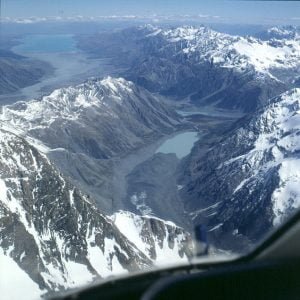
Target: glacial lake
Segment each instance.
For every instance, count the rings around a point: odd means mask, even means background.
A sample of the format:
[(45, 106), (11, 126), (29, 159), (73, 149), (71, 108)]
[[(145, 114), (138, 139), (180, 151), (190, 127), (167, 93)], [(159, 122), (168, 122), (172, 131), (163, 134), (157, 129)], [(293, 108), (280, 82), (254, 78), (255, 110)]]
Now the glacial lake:
[(23, 38), (18, 46), (14, 47), (15, 52), (30, 53), (59, 53), (74, 52), (78, 50), (76, 46), (76, 41), (74, 40), (73, 35), (68, 34), (50, 35), (28, 35)]
[(173, 137), (165, 141), (156, 151), (156, 153), (163, 153), (167, 154), (171, 153), (175, 153), (178, 158), (180, 159), (186, 156), (190, 153), (193, 146), (195, 142), (199, 140), (198, 132), (182, 132), (184, 133), (180, 133)]

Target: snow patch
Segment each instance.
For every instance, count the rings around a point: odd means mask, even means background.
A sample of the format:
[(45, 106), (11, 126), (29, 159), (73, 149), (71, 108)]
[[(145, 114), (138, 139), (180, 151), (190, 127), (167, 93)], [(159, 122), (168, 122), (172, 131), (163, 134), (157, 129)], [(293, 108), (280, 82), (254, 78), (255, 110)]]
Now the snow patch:
[(9, 256), (4, 254), (3, 250), (0, 247), (0, 287), (1, 295), (7, 300), (17, 300), (22, 299), (27, 300), (41, 299), (42, 293), (44, 292), (40, 290), (38, 285), (30, 278), (26, 272), (22, 270), (14, 260)]

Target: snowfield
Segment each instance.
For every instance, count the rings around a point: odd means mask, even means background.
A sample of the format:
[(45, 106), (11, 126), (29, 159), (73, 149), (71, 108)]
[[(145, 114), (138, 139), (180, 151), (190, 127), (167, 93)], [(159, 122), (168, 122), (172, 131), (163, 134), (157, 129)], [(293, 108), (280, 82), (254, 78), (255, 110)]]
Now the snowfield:
[(157, 27), (149, 27), (148, 25), (147, 29), (153, 32), (148, 34), (148, 37), (159, 36), (174, 44), (176, 54), (183, 53), (189, 56), (194, 56), (200, 60), (212, 61), (215, 64), (228, 68), (234, 68), (238, 70), (243, 71), (250, 67), (254, 69), (259, 74), (278, 80), (274, 74), (273, 69), (294, 69), (300, 66), (300, 35), (295, 35), (292, 40), (289, 36), (285, 39), (277, 40), (269, 40), (265, 41), (252, 37), (246, 37), (234, 36), (227, 34), (217, 32), (204, 26), (197, 27), (187, 26), (164, 30)]

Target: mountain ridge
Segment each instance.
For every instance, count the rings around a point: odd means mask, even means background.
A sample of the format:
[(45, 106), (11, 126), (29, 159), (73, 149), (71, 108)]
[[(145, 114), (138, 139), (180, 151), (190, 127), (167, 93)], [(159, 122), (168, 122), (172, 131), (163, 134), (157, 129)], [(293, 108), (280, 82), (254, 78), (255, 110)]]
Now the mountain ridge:
[(80, 85), (56, 90), (51, 94), (40, 99), (27, 102), (18, 102), (12, 105), (2, 107), (1, 120), (23, 133), (28, 138), (32, 138), (35, 143), (36, 147), (43, 148), (45, 152), (61, 170), (68, 177), (85, 192), (93, 196), (104, 211), (111, 213), (111, 199), (115, 198), (116, 209), (127, 209), (114, 195), (116, 193), (110, 188), (114, 170), (117, 167), (115, 161), (142, 147), (147, 145), (166, 135), (171, 134), (183, 126), (180, 116), (144, 89), (137, 86), (121, 78), (114, 78), (108, 77), (102, 80), (94, 79)]
[(172, 27), (147, 25), (118, 31), (111, 34), (99, 34), (92, 37), (86, 37), (79, 39), (79, 46), (94, 57), (110, 57), (112, 64), (121, 65), (126, 69), (121, 76), (153, 92), (162, 94), (175, 101), (184, 100), (200, 107), (213, 105), (219, 108), (238, 109), (246, 113), (253, 112), (271, 98), (299, 84), (294, 80), (297, 76), (297, 71), (299, 67), (299, 38), (262, 40), (251, 36), (246, 37), (226, 34), (215, 31), (206, 26), (194, 26)]
[[(221, 248), (243, 249), (249, 247), (249, 243), (255, 243), (259, 240), (270, 230), (282, 223), (299, 205), (299, 192), (297, 188), (300, 177), (298, 173), (299, 153), (299, 144), (298, 140), (299, 128), (300, 88), (288, 91), (273, 99), (256, 113), (223, 137), (218, 145), (212, 146), (204, 156), (199, 156), (199, 150), (194, 149), (186, 171), (187, 176), (182, 185), (186, 184), (182, 190), (183, 196), (186, 201), (186, 208), (195, 222), (208, 224), (211, 239)], [(221, 235), (225, 238), (220, 240)]]

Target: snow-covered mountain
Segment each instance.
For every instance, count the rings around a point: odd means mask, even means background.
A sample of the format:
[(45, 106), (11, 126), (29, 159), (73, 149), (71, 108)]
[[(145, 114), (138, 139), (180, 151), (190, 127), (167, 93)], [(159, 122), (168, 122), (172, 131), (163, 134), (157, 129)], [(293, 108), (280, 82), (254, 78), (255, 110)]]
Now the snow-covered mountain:
[[(291, 69), (299, 66), (300, 50), (300, 38), (295, 35), (290, 37), (290, 39), (282, 41), (282, 43), (275, 44), (269, 41), (264, 41), (251, 37), (232, 36), (227, 34), (217, 32), (206, 27), (180, 27), (169, 30), (163, 30), (156, 28), (152, 28), (153, 32), (148, 34), (147, 37), (159, 36), (165, 40), (170, 44), (168, 48), (173, 48), (174, 55), (179, 55), (186, 54), (187, 60), (191, 59), (196, 62), (207, 61), (217, 66), (228, 68), (233, 68), (241, 72), (252, 69), (262, 76), (275, 77), (272, 73), (272, 69)], [(164, 52), (170, 49), (163, 49)]]
[(221, 248), (234, 249), (242, 249), (246, 244), (256, 242), (265, 235), (267, 231), (279, 224), (296, 209), (300, 207), (300, 155), (300, 145), (299, 141), (300, 127), (300, 89), (293, 89), (273, 99), (252, 117), (248, 117), (238, 122), (235, 129), (229, 133), (216, 145), (211, 147), (209, 151), (203, 156), (200, 149), (195, 148), (190, 159), (185, 185), (182, 192), (186, 201), (186, 207), (195, 223), (206, 223), (212, 240)]
[[(111, 190), (111, 181), (113, 176), (114, 158), (124, 156), (134, 150), (149, 143), (166, 134), (173, 132), (180, 124), (180, 120), (177, 114), (168, 108), (155, 97), (145, 90), (121, 78), (114, 78), (108, 77), (102, 80), (91, 80), (78, 86), (59, 89), (48, 96), (44, 96), (39, 100), (34, 100), (27, 102), (18, 102), (13, 105), (3, 107), (0, 116), (0, 120), (9, 124), (19, 130), (20, 134), (31, 137), (43, 144), (43, 149), (62, 171), (66, 175), (72, 179), (73, 183), (95, 198), (101, 208), (107, 211), (111, 211), (111, 200), (116, 192)], [(116, 209), (125, 207), (114, 207)]]
[[(234, 36), (214, 31), (205, 26), (193, 27), (189, 26), (174, 28), (156, 27), (149, 25), (143, 27), (128, 29), (110, 34), (97, 35), (93, 40), (93, 45), (89, 51), (94, 55), (104, 56), (109, 54), (114, 55), (112, 63), (121, 64), (127, 68), (122, 76), (154, 92), (158, 92), (180, 100), (187, 98), (197, 105), (209, 105), (213, 104), (223, 108), (230, 108), (240, 109), (247, 112), (252, 111), (272, 97), (295, 86), (294, 78), (299, 74), (300, 42), (299, 35), (291, 36), (284, 39), (277, 39), (263, 40), (253, 37)], [(86, 40), (81, 43), (91, 45)], [(128, 49), (135, 49), (129, 52)]]
[[(1, 247), (5, 255), (14, 259), (22, 269), (26, 270), (31, 278), (42, 288), (48, 288), (55, 289), (79, 284), (92, 279), (97, 273), (103, 276), (112, 272), (125, 269), (120, 262), (123, 259), (126, 266), (126, 260), (130, 269), (138, 262), (139, 256), (145, 264), (149, 263), (145, 256), (141, 255), (118, 231), (113, 225), (111, 221), (98, 212), (90, 199), (80, 193), (74, 186), (70, 185), (52, 165), (47, 158), (24, 140), (8, 132), (1, 130)], [(133, 266), (128, 263), (129, 257), (133, 258)], [(1, 271), (1, 276), (6, 275)], [(119, 259), (115, 251), (120, 255)]]
[[(101, 203), (96, 203), (90, 192), (88, 197), (79, 188), (90, 186), (105, 194), (103, 181), (111, 182), (113, 158), (125, 155), (165, 134), (173, 132), (180, 123), (179, 117), (148, 92), (121, 78), (117, 79), (108, 77), (102, 80), (92, 80), (78, 86), (56, 90), (51, 94), (40, 99), (2, 107), (0, 118), (0, 163), (1, 167), (0, 186), (1, 190), (0, 201), (0, 244), (1, 262), (14, 266), (22, 284), (34, 287), (36, 293), (65, 289), (89, 282), (96, 278), (147, 268), (155, 264), (159, 264), (168, 256), (172, 256), (173, 260), (187, 260), (192, 254), (191, 236), (175, 224), (152, 217), (139, 216), (125, 211), (121, 211), (110, 216), (99, 210)], [(109, 198), (105, 195), (102, 205), (111, 205)], [(11, 295), (13, 287), (7, 283), (7, 293)]]
[[(0, 273), (7, 281), (0, 280), (0, 290), (11, 295), (14, 291), (13, 278), (39, 295), (44, 292), (65, 289), (89, 282), (98, 277), (148, 268), (153, 265), (187, 260), (192, 255), (193, 245), (189, 234), (173, 223), (151, 216), (133, 214), (139, 210), (153, 213), (169, 207), (184, 217), (188, 214), (195, 225), (202, 223), (207, 225), (210, 240), (217, 249), (241, 251), (259, 240), (267, 231), (280, 223), (300, 205), (300, 142), (300, 88), (290, 88), (299, 85), (300, 55), (299, 33), (292, 34), (292, 28), (270, 29), (268, 38), (240, 37), (217, 32), (203, 26), (169, 29), (147, 26), (107, 34), (105, 39), (99, 39), (101, 51), (110, 51), (116, 63), (126, 67), (125, 79), (108, 77), (102, 80), (90, 80), (81, 85), (59, 89), (40, 99), (2, 107), (0, 115), (0, 264), (12, 269), (9, 274)], [(117, 172), (121, 160), (129, 154), (186, 125), (174, 111), (161, 102), (158, 95), (150, 92), (157, 92), (181, 100), (185, 98), (196, 105), (215, 105), (254, 113), (239, 120), (218, 144), (195, 146), (190, 156), (179, 162), (175, 155), (156, 155), (127, 173), (123, 170)], [(122, 199), (112, 182), (124, 189)], [(129, 212), (124, 199), (136, 209)], [(157, 197), (157, 186), (163, 186)], [(123, 187), (120, 177), (127, 181)], [(148, 210), (151, 204), (157, 210)], [(166, 212), (163, 218), (174, 214)], [(288, 89), (279, 96), (269, 99)]]
[(18, 102), (13, 105), (3, 107), (1, 117), (3, 121), (8, 121), (15, 127), (21, 128), (26, 133), (40, 140), (51, 149), (62, 148), (74, 153), (80, 152), (97, 159), (104, 159), (127, 152), (143, 144), (155, 134), (159, 134), (171, 132), (175, 126), (179, 124), (176, 114), (171, 112), (149, 93), (137, 87), (132, 83), (120, 78), (119, 79), (108, 77), (103, 80), (93, 80), (77, 86), (59, 89), (39, 100), (34, 100), (27, 102)]
[(255, 35), (261, 39), (266, 40), (274, 39), (278, 40), (285, 39), (291, 40), (292, 39), (299, 39), (300, 28), (296, 26), (274, 26), (276, 27), (272, 27), (262, 32), (259, 32), (259, 33)]
[[(285, 90), (286, 86), (292, 83), (291, 78), (299, 71), (300, 41), (298, 35), (291, 39), (263, 41), (253, 37), (246, 37), (234, 36), (214, 31), (206, 27), (183, 27), (167, 30), (147, 26), (148, 33), (143, 41), (148, 58), (141, 64), (132, 69), (134, 78), (138, 83), (144, 82), (146, 86), (156, 88), (164, 93), (182, 96), (191, 95), (191, 99), (196, 103), (205, 104), (216, 103), (220, 106), (231, 108), (240, 108), (247, 111), (251, 110), (279, 92)], [(185, 94), (178, 93), (179, 89)]]
[[(16, 131), (8, 125), (1, 123), (0, 136), (0, 256), (1, 268), (0, 272), (1, 292), (16, 299), (24, 292), (20, 287), (27, 287), (31, 289), (29, 297), (49, 291), (55, 291), (72, 287), (87, 283), (100, 276), (104, 277), (114, 274), (143, 269), (160, 262), (160, 258), (171, 253), (177, 258), (186, 259), (191, 255), (192, 245), (188, 234), (176, 226), (157, 219), (136, 216), (125, 212), (120, 213), (114, 217), (107, 217), (98, 210), (90, 197), (84, 195), (73, 185), (66, 180), (53, 164), (31, 144), (32, 140), (27, 141), (16, 135)], [(136, 224), (136, 234), (124, 231), (124, 228), (132, 228)], [(22, 294), (22, 299), (27, 296)], [(8, 267), (3, 270), (2, 266)]]

